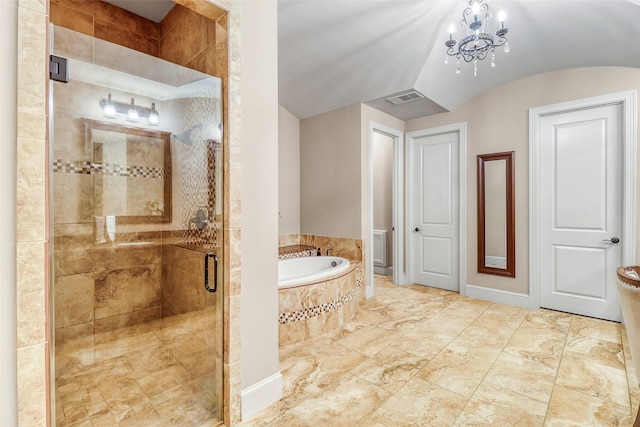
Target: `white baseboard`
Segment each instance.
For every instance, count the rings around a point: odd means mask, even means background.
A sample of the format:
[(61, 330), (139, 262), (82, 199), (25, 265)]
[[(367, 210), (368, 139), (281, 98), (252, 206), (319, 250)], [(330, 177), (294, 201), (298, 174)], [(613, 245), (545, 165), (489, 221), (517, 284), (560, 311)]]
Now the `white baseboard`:
[(242, 420), (246, 420), (254, 414), (279, 400), (283, 397), (283, 378), (280, 372), (279, 372), (241, 391), (242, 407)]
[(387, 276), (392, 276), (392, 268), (390, 267), (388, 267), (374, 266), (374, 274), (382, 275)]
[(466, 284), (465, 289), (465, 295), (471, 297), (490, 301), (494, 302), (526, 308), (531, 308), (531, 297), (527, 294), (523, 294), (500, 290), (487, 288), (474, 285)]

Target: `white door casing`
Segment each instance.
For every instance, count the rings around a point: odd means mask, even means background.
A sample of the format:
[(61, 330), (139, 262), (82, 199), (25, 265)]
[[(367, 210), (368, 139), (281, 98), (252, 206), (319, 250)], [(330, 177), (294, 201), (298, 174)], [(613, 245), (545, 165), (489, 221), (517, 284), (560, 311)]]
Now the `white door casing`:
[(460, 208), (464, 191), (460, 191), (464, 169), (460, 161), (462, 154), (460, 129), (444, 128), (412, 132), (408, 136), (407, 163), (409, 167), (408, 180), (409, 194), (407, 198), (409, 203), (409, 219), (408, 224), (410, 276), (411, 283), (426, 285), (456, 291), (461, 290), (462, 278), (466, 275), (460, 274), (464, 269), (461, 240), (463, 232), (460, 213), (465, 210)]
[[(534, 308), (543, 307), (617, 321), (622, 320), (615, 282), (615, 269), (621, 264), (635, 263), (635, 132), (635, 114), (628, 116), (631, 110), (635, 111), (635, 93), (624, 93), (531, 110), (530, 195), (530, 252), (532, 304)], [(616, 245), (610, 241), (613, 237), (621, 240)]]

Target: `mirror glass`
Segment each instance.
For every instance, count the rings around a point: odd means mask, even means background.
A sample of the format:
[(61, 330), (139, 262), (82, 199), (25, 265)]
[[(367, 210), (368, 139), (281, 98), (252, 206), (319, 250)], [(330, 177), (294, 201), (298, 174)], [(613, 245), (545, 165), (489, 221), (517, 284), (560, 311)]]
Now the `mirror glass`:
[(92, 151), (92, 163), (88, 166), (93, 170), (94, 212), (95, 216), (115, 216), (118, 223), (126, 223), (171, 222), (171, 182), (170, 133), (118, 125), (87, 119), (85, 123), (86, 142)]
[(483, 273), (500, 275), (510, 277), (515, 277), (515, 238), (514, 219), (513, 152), (478, 155), (478, 272)]

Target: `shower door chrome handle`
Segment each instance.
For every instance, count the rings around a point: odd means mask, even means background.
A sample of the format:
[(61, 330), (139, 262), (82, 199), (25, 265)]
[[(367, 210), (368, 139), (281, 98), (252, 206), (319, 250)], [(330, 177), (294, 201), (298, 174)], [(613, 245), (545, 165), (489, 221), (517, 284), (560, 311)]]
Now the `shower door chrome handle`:
[[(217, 261), (218, 263), (217, 256), (213, 253), (206, 253), (204, 263), (204, 286), (207, 291), (212, 293), (217, 291)], [(214, 283), (213, 287), (209, 287), (209, 259), (213, 257), (214, 263)]]

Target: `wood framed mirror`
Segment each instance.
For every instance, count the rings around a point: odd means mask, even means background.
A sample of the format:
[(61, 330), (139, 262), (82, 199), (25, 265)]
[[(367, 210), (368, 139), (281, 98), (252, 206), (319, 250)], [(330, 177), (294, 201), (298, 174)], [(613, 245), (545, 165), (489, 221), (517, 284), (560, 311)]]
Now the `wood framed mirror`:
[(478, 272), (508, 277), (515, 277), (515, 222), (514, 151), (477, 155), (477, 161), (478, 209), (477, 213), (478, 223)]
[(94, 215), (99, 216), (114, 215), (119, 223), (171, 223), (172, 203), (171, 191), (172, 187), (170, 133), (103, 122), (85, 118), (85, 144), (92, 151), (91, 172), (93, 179), (93, 199)]

